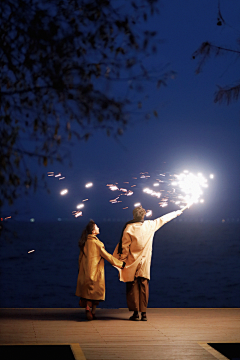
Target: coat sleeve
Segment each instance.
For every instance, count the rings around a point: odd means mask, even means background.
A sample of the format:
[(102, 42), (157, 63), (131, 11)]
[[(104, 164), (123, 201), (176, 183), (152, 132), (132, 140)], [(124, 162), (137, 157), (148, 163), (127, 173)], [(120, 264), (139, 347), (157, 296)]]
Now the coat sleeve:
[(129, 233), (128, 234), (126, 230), (125, 229), (123, 234), (122, 241), (122, 254), (120, 256), (121, 260), (126, 261), (127, 258), (129, 254), (129, 251), (131, 243), (131, 237)]
[(154, 231), (156, 231), (165, 224), (178, 216), (178, 212), (176, 211), (169, 213), (165, 215), (154, 220), (153, 221), (153, 225)]
[(106, 251), (103, 245), (100, 248), (100, 253), (101, 257), (102, 257), (110, 263), (110, 264), (119, 268), (122, 268), (123, 266), (123, 261), (121, 260), (119, 260), (114, 257)]

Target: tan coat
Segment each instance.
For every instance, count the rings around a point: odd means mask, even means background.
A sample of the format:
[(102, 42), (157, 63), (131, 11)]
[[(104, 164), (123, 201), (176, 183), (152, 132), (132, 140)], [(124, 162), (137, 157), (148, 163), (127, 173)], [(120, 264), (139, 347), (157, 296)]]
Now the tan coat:
[(84, 254), (80, 251), (79, 260), (79, 272), (77, 281), (76, 296), (77, 296), (91, 300), (105, 300), (105, 283), (104, 262), (104, 258), (113, 265), (120, 268), (123, 266), (123, 261), (119, 260), (115, 258), (105, 250), (104, 245), (95, 235), (88, 235), (88, 237), (84, 247)]
[(127, 225), (124, 231), (122, 239), (122, 247), (123, 251), (121, 255), (117, 254), (118, 248), (118, 244), (113, 254), (113, 256), (117, 258), (126, 262), (126, 265), (124, 269), (119, 269), (119, 277), (120, 281), (127, 282), (133, 281), (135, 277), (142, 277), (150, 279), (150, 269), (152, 253), (152, 245), (154, 233), (161, 227), (165, 224), (179, 215), (179, 211), (175, 211), (154, 220), (148, 220), (143, 222), (139, 222)]

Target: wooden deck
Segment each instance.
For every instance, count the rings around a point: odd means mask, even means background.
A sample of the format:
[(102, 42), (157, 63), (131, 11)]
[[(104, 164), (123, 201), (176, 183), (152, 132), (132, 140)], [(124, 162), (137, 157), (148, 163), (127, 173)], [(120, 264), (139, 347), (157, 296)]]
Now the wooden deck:
[(134, 322), (127, 320), (131, 313), (126, 309), (97, 309), (98, 320), (86, 321), (83, 309), (51, 309), (0, 309), (0, 345), (7, 344), (76, 344), (80, 344), (80, 349), (75, 348), (78, 359), (97, 360), (113, 360), (117, 359), (132, 360), (148, 360), (152, 359), (171, 360), (189, 359), (194, 360), (202, 360), (227, 359), (210, 348), (206, 343), (213, 342), (233, 342), (240, 343), (240, 308), (222, 309), (148, 309), (148, 322)]

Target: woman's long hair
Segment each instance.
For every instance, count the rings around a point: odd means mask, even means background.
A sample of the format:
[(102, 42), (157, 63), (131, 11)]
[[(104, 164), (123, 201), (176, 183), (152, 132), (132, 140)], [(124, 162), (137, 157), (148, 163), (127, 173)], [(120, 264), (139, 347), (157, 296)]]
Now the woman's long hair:
[(78, 244), (80, 248), (80, 249), (84, 254), (84, 247), (87, 240), (88, 235), (93, 233), (91, 232), (93, 231), (95, 226), (95, 222), (92, 220), (91, 219), (83, 231), (79, 240)]

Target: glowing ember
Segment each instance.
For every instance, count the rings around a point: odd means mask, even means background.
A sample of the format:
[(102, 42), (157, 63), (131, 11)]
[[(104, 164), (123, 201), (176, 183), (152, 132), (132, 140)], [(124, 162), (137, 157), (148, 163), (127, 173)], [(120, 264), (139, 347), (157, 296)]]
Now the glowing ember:
[(160, 207), (165, 207), (169, 205), (165, 202), (161, 203), (160, 202)]
[(117, 186), (112, 184), (108, 185), (107, 185), (111, 191), (119, 190)]
[(36, 250), (32, 250), (28, 251), (28, 253), (31, 253), (35, 251)]
[(146, 217), (148, 217), (152, 216), (152, 210), (147, 210), (146, 215)]
[(135, 203), (134, 206), (135, 207), (141, 206), (141, 203), (139, 202), (137, 203)]
[(78, 206), (77, 204), (77, 209), (80, 209), (84, 207), (84, 204), (79, 204)]
[(128, 190), (124, 188), (120, 188), (120, 191), (125, 192), (129, 191)]
[(69, 190), (65, 189), (61, 191), (60, 194), (61, 195), (65, 195), (69, 192), (67, 191)]
[(93, 185), (94, 184), (90, 182), (86, 184), (85, 187), (88, 188), (92, 187)]
[(112, 203), (112, 204), (116, 203), (123, 202), (118, 200), (119, 198), (119, 196), (116, 198), (108, 201)]
[(81, 201), (83, 202), (88, 201), (90, 199), (85, 199), (83, 200)]
[(73, 211), (72, 213), (75, 217), (76, 218), (80, 216), (82, 216), (82, 211)]
[(55, 177), (60, 177), (61, 175), (61, 173), (57, 173), (59, 174), (55, 175)]
[(159, 198), (160, 198), (161, 194), (160, 192), (156, 192), (148, 188), (144, 188), (143, 191), (144, 192), (151, 195), (152, 196)]
[(212, 179), (214, 178), (214, 175), (212, 174), (211, 173), (209, 177), (211, 178), (209, 179)]

